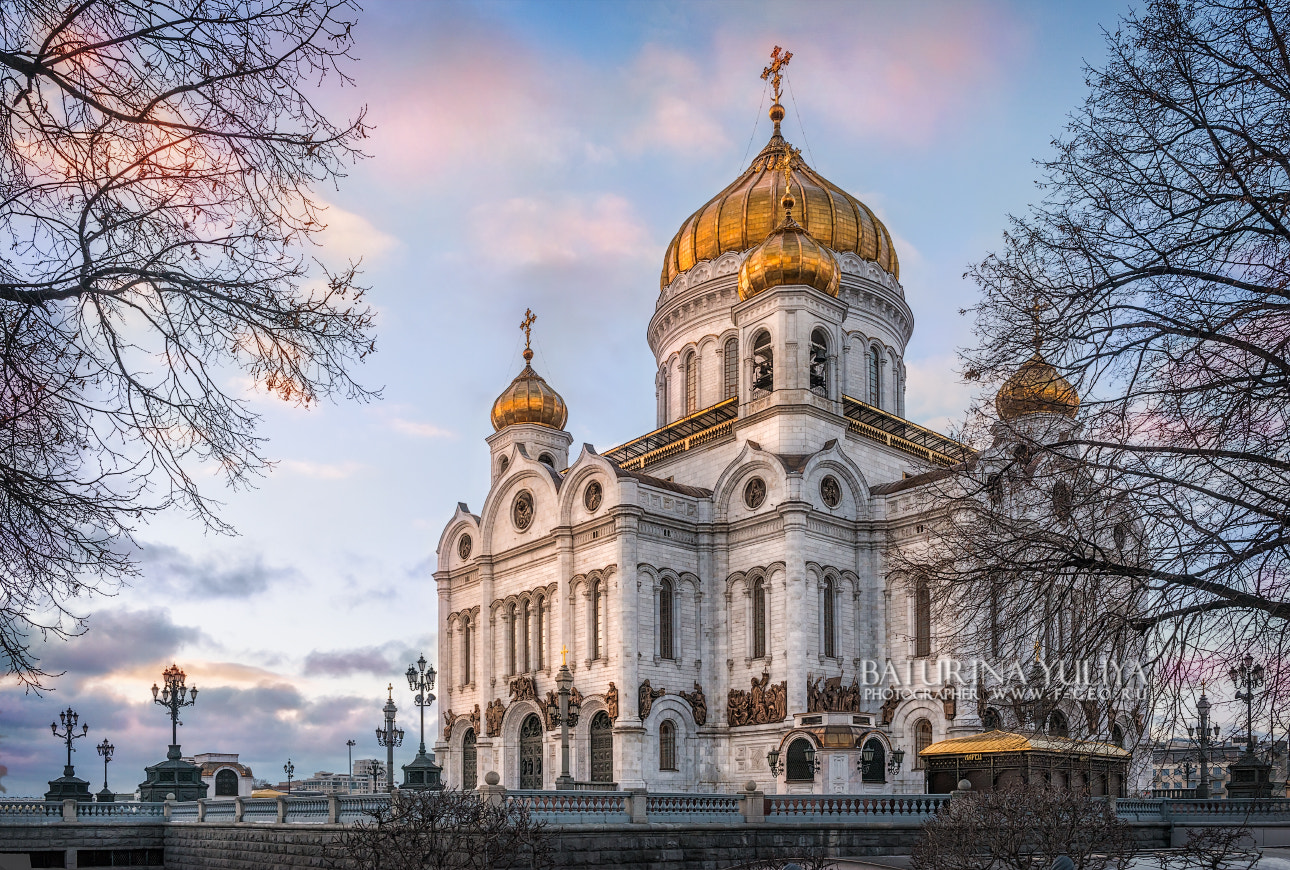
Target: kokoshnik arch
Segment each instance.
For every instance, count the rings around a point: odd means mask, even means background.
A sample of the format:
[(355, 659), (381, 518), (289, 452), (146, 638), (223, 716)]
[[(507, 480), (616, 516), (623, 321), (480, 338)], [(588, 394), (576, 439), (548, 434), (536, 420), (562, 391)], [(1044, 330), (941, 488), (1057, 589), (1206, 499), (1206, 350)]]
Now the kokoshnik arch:
[[(892, 661), (898, 668), (945, 653), (954, 638), (936, 618), (929, 595), (886, 576), (887, 553), (914, 540), (931, 506), (921, 488), (943, 468), (971, 457), (968, 448), (904, 419), (905, 349), (914, 328), (890, 234), (869, 208), (813, 170), (782, 136), (778, 54), (766, 73), (775, 84), (771, 138), (742, 175), (684, 221), (665, 253), (656, 310), (646, 333), (656, 360), (657, 430), (602, 454), (587, 445), (571, 458), (566, 403), (530, 366), (533, 357), (492, 407), (491, 487), (478, 514), (460, 502), (438, 545), (439, 659), (444, 687), (442, 736), (435, 748), (449, 786), (473, 788), (492, 770), (507, 788), (552, 788), (559, 773), (559, 727), (546, 713), (564, 647), (582, 709), (571, 733), (574, 779), (669, 791), (737, 790), (751, 779), (768, 791), (922, 792), (926, 781), (916, 753), (933, 742), (1007, 725), (997, 710), (965, 709), (930, 698), (881, 702), (853, 687), (864, 660)], [(1079, 402), (1069, 384), (1054, 386), (1051, 368), (1039, 358), (1026, 364), (999, 394), (998, 409), (1007, 420), (1071, 423)], [(898, 773), (885, 763), (895, 749), (908, 759)], [(785, 762), (772, 772), (766, 755), (773, 749)]]

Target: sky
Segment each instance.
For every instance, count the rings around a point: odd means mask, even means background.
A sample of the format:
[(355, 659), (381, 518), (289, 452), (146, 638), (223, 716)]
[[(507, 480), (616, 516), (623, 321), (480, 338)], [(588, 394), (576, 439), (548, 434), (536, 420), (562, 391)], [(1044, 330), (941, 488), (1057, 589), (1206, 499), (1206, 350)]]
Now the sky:
[[(201, 690), (179, 733), (185, 754), (234, 751), (261, 777), (277, 783), (289, 758), (297, 775), (346, 769), (348, 739), (357, 740), (354, 758), (385, 757), (374, 739), (389, 682), (408, 737), (396, 765), (416, 752), (416, 713), (402, 673), (420, 654), (435, 660), (435, 549), (459, 500), (477, 510), (487, 491), (490, 404), (522, 367), (520, 319), (533, 308), (535, 367), (568, 401), (570, 434), (602, 451), (655, 428), (654, 361), (645, 340), (665, 248), (685, 218), (738, 176), (771, 134), (762, 69), (774, 44), (790, 49), (784, 133), (816, 170), (869, 205), (892, 232), (916, 326), (908, 351), (907, 415), (941, 431), (961, 419), (972, 393), (956, 376), (955, 349), (972, 344), (971, 319), (958, 314), (977, 298), (963, 271), (997, 247), (1008, 220), (1038, 198), (1036, 166), (1085, 94), (1083, 66), (1104, 59), (1104, 34), (1128, 8), (1125, 2), (531, 2), (419, 3), (372, 0), (356, 26), (355, 87), (323, 86), (316, 100), (339, 118), (368, 108), (370, 157), (318, 195), (330, 205), (320, 258), (329, 264), (360, 258), (378, 316), (377, 353), (357, 372), (362, 383), (383, 390), (380, 401), (303, 409), (245, 387), (277, 466), (250, 491), (213, 491), (237, 536), (212, 534), (183, 514), (159, 518), (139, 531), (141, 575), (114, 596), (76, 601), (89, 626), (83, 637), (41, 647), (43, 666), (61, 673), (42, 694), (0, 684), (0, 785), (8, 795), (39, 795), (62, 770), (64, 747), (45, 729), (70, 704), (91, 729), (73, 757), (79, 775), (101, 789), (103, 766), (91, 747), (106, 737), (117, 749), (109, 774), (112, 789), (128, 793), (165, 754), (170, 723), (148, 689), (173, 660)], [(426, 713), (427, 743), (438, 733), (438, 710)]]

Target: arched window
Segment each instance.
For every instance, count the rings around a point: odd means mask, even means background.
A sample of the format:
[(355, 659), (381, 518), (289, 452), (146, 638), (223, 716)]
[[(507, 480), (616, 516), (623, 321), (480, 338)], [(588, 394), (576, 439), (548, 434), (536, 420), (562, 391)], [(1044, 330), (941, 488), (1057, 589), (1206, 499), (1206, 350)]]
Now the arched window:
[(808, 762), (808, 752), (812, 747), (808, 738), (797, 738), (789, 745), (786, 764), (786, 780), (791, 781), (813, 781), (815, 777), (813, 758)]
[(685, 389), (685, 413), (690, 414), (697, 410), (698, 400), (698, 387), (697, 383), (698, 373), (697, 354), (692, 351), (686, 355), (684, 365)]
[(660, 371), (657, 381), (657, 394), (659, 411), (658, 414), (658, 423), (661, 426), (667, 423), (669, 418), (667, 377), (665, 371)]
[(508, 467), (509, 461), (508, 457), (502, 456), (499, 460), (498, 465), (499, 469), (499, 473), (505, 473)]
[(921, 718), (915, 723), (914, 732), (914, 767), (920, 769), (925, 766), (920, 753), (933, 743), (933, 731), (931, 722), (925, 718)]
[(555, 461), (551, 454), (543, 452), (539, 457), (539, 461), (549, 467), (554, 467)]
[(1050, 736), (1063, 737), (1069, 737), (1069, 725), (1065, 714), (1059, 711), (1054, 711), (1049, 715), (1047, 731)]
[(754, 338), (752, 357), (752, 385), (755, 390), (769, 392), (774, 389), (773, 380), (773, 354), (770, 334), (763, 330)]
[(661, 581), (658, 598), (659, 654), (662, 659), (674, 659), (674, 641), (673, 608), (674, 591), (672, 582), (669, 578), (665, 578)]
[(766, 654), (766, 607), (765, 586), (762, 578), (758, 578), (754, 583), (752, 596), (753, 600), (753, 658), (763, 658)]
[(871, 346), (867, 354), (869, 401), (875, 407), (882, 408), (881, 393), (881, 361), (880, 352), (877, 346)]
[(1118, 747), (1124, 748), (1125, 738), (1124, 732), (1121, 726), (1117, 723), (1112, 725), (1111, 734), (1113, 744)]
[(534, 639), (536, 670), (543, 670), (545, 666), (545, 624), (547, 607), (544, 595), (538, 595), (535, 602), (536, 625)]
[(220, 797), (229, 796), (234, 797), (238, 796), (239, 777), (235, 771), (227, 768), (221, 770), (216, 774), (215, 781), (215, 796)]
[(724, 380), (723, 398), (728, 399), (736, 396), (738, 391), (738, 340), (730, 337), (725, 343), (723, 356)]
[(826, 333), (823, 329), (817, 328), (812, 332), (810, 350), (809, 373), (809, 388), (821, 395), (827, 395), (828, 346)]
[(463, 738), (461, 786), (463, 790), (472, 790), (477, 788), (477, 738), (474, 729), (467, 729)]
[(994, 708), (987, 708), (982, 718), (982, 726), (985, 731), (993, 731), (1002, 729), (1002, 718), (999, 712)]
[(989, 614), (990, 653), (992, 658), (997, 660), (1001, 654), (1001, 593), (997, 582), (992, 581), (989, 597)]
[(517, 673), (516, 642), (518, 615), (516, 605), (513, 603), (508, 606), (508, 656), (507, 660), (508, 668), (508, 673), (513, 674)]
[(472, 666), (472, 627), (470, 617), (464, 617), (462, 624), (462, 686), (473, 683)]
[[(872, 738), (865, 743), (862, 752), (862, 782), (881, 783), (886, 782), (886, 772), (885, 749), (881, 741), (876, 738)], [(869, 759), (866, 763), (864, 759), (867, 754)]]
[(916, 584), (914, 607), (914, 613), (915, 657), (931, 656), (931, 599), (929, 587), (925, 580), (921, 580)]
[(823, 643), (824, 656), (829, 657), (836, 657), (836, 617), (835, 613), (836, 591), (832, 578), (826, 578), (823, 590), (822, 615)]
[(676, 750), (676, 731), (675, 724), (670, 720), (665, 720), (660, 724), (659, 733), (659, 770), (677, 771)]
[(602, 581), (598, 579), (593, 583), (591, 599), (591, 647), (593, 659), (600, 659), (602, 655), (602, 642), (603, 638), (601, 629), (603, 605), (602, 598)]
[(530, 640), (531, 636), (531, 613), (529, 600), (524, 600), (522, 608), (522, 652), (523, 672), (528, 673), (531, 669), (530, 652), (531, 644)]

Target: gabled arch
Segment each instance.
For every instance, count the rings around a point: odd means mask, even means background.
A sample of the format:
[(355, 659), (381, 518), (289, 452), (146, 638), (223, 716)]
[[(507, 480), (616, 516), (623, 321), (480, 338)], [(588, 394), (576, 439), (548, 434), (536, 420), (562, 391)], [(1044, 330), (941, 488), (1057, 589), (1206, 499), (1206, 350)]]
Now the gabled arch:
[(564, 475), (560, 493), (558, 526), (569, 526), (574, 524), (575, 520), (588, 518), (583, 499), (585, 487), (594, 479), (600, 481), (602, 486), (602, 503), (595, 513), (597, 517), (606, 513), (607, 509), (622, 503), (617, 467), (596, 452), (592, 445), (584, 443), (580, 454)]
[[(558, 472), (528, 455), (522, 444), (515, 443), (510, 450), (511, 464), (510, 471), (487, 496), (479, 521), (482, 552), (492, 554), (498, 552), (495, 542), (500, 537), (518, 535), (530, 540), (540, 539), (559, 523), (560, 494), (562, 478)], [(510, 511), (515, 496), (523, 489), (533, 493), (536, 510), (532, 525), (523, 532), (514, 532), (511, 525)]]
[(783, 464), (776, 455), (762, 449), (753, 442), (746, 440), (738, 455), (724, 468), (713, 487), (712, 502), (715, 522), (729, 521), (731, 499), (738, 500), (740, 508), (736, 513), (744, 512), (742, 490), (747, 480), (754, 476), (760, 476), (766, 481), (767, 489), (766, 501), (758, 511), (765, 511), (787, 495), (787, 472)]
[[(442, 531), (436, 549), (438, 571), (452, 571), (471, 563), (482, 550), (482, 543), (480, 531), (480, 517), (470, 512), (465, 502), (458, 502), (453, 515)], [(469, 533), (472, 537), (472, 552), (466, 560), (460, 559), (457, 549), (458, 538), (463, 533)]]

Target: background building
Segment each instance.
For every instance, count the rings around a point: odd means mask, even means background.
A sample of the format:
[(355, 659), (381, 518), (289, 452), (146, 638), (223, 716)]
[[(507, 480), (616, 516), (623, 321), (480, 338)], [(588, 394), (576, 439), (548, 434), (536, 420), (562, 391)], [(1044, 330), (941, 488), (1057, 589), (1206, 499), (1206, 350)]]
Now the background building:
[(201, 778), (209, 787), (207, 794), (213, 798), (230, 799), (236, 797), (250, 797), (253, 790), (253, 776), (251, 768), (238, 762), (239, 755), (235, 753), (203, 753), (186, 760), (198, 765), (201, 770)]

